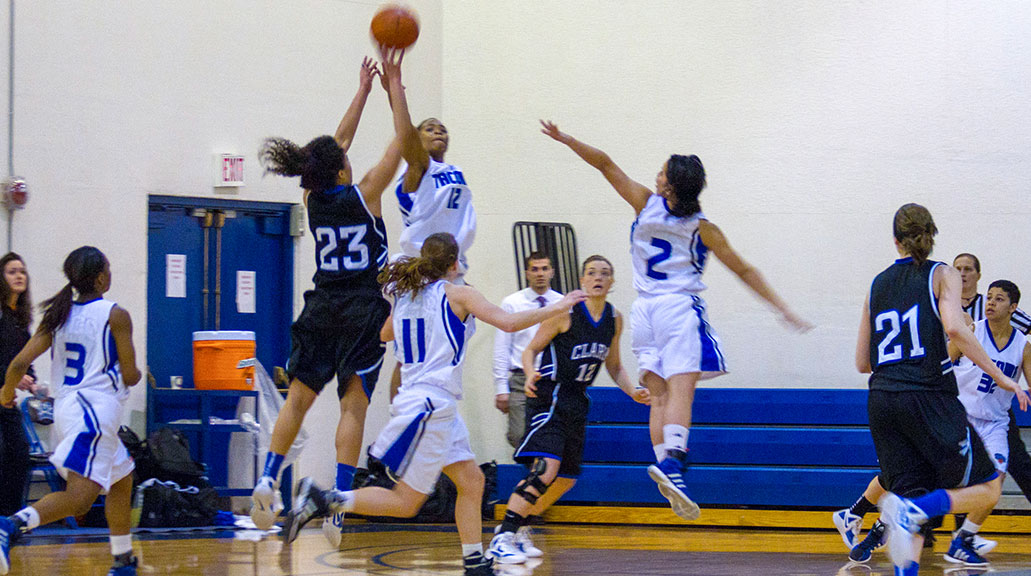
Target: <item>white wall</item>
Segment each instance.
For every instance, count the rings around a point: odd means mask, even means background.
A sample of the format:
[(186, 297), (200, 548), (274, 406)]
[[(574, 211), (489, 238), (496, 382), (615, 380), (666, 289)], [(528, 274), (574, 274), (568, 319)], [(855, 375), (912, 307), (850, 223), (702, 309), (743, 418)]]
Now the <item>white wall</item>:
[[(649, 186), (669, 153), (699, 154), (708, 170), (710, 187), (700, 196), (704, 211), (787, 301), (819, 327), (806, 336), (793, 335), (717, 261), (710, 264), (706, 276), (711, 318), (723, 341), (731, 374), (705, 385), (725, 387), (863, 387), (866, 379), (855, 372), (852, 363), (860, 305), (874, 275), (892, 261), (891, 215), (903, 202), (915, 201), (929, 206), (941, 230), (936, 256), (947, 261), (963, 250), (981, 255), (985, 282), (1005, 276), (1031, 290), (1028, 180), (1031, 175), (1031, 124), (1027, 120), (1031, 93), (1031, 5), (1024, 3), (888, 2), (630, 1), (603, 0), (502, 3), (444, 0), (443, 113), (453, 138), (449, 159), (461, 165), (475, 193), (481, 228), (470, 256), (472, 280), (495, 302), (514, 289), (510, 225), (517, 220), (569, 221), (576, 227), (581, 257), (598, 251), (613, 259), (618, 279), (612, 302), (626, 313), (633, 301), (627, 240), (633, 213), (601, 177), (567, 149), (538, 133), (537, 118), (554, 119), (564, 130), (605, 150), (634, 178)], [(488, 378), (491, 329), (474, 339), (467, 361), (465, 410), (477, 453), (497, 457), (507, 453)], [(625, 334), (622, 351), (627, 366), (636, 368)]]
[[(578, 231), (580, 254), (603, 253), (616, 264), (617, 285), (611, 301), (627, 313), (633, 299), (627, 241), (633, 213), (598, 175), (560, 145), (537, 133), (537, 118), (554, 118), (564, 130), (606, 149), (631, 176), (648, 185), (669, 153), (698, 153), (708, 168), (710, 187), (701, 197), (706, 213), (785, 298), (819, 328), (795, 337), (717, 262), (706, 275), (712, 321), (722, 337), (732, 373), (710, 385), (739, 387), (862, 387), (865, 380), (851, 368), (858, 309), (872, 276), (891, 261), (890, 216), (899, 205), (911, 200), (929, 205), (941, 228), (937, 257), (947, 260), (962, 250), (982, 256), (985, 281), (1004, 276), (1031, 288), (1027, 269), (1031, 125), (1028, 121), (1031, 6), (1017, 2), (746, 2), (570, 0), (509, 3), (427, 0), (414, 3), (422, 18), (422, 37), (404, 64), (413, 117), (440, 116), (452, 132), (450, 159), (462, 167), (474, 191), (480, 223), (469, 279), (495, 302), (515, 289), (510, 224), (523, 219), (570, 221)], [(358, 62), (372, 50), (365, 31), (378, 0), (111, 2), (17, 1), (16, 170), (32, 185), (32, 204), (15, 218), (14, 247), (28, 259), (37, 301), (59, 288), (61, 259), (76, 246), (92, 242), (108, 252), (116, 277), (111, 295), (133, 313), (141, 353), (146, 325), (146, 195), (211, 196), (211, 155), (219, 151), (247, 154), (248, 168), (240, 199), (298, 201), (296, 181), (261, 177), (254, 156), (263, 136), (282, 135), (301, 141), (332, 131), (355, 90)], [(479, 457), (507, 459), (502, 416), (493, 409), (490, 364), (492, 330), (481, 326), (467, 356), (465, 413)], [(386, 101), (376, 89), (350, 157), (358, 174), (372, 165), (391, 135)], [(335, 397), (327, 392), (310, 420), (314, 438), (301, 467), (324, 480), (332, 479), (332, 425), (336, 420)], [(311, 284), (313, 244), (309, 235), (297, 244), (296, 297)], [(385, 421), (384, 391), (390, 358), (370, 415), (367, 442)], [(384, 206), (394, 245), (400, 226), (392, 198)], [(630, 370), (637, 369), (625, 334), (622, 354)]]
[[(212, 155), (224, 152), (246, 155), (246, 185), (233, 199), (300, 202), (298, 180), (262, 176), (255, 155), (265, 136), (285, 136), (302, 144), (320, 134), (332, 133), (355, 92), (362, 55), (375, 55), (367, 28), (379, 1), (293, 0), (289, 2), (244, 0), (133, 2), (16, 1), (15, 168), (31, 185), (30, 205), (15, 216), (13, 248), (26, 258), (37, 303), (64, 285), (60, 264), (70, 251), (83, 243), (99, 246), (111, 260), (114, 279), (110, 296), (133, 314), (138, 364), (146, 366), (147, 195), (151, 194), (214, 197)], [(414, 114), (440, 114), (440, 4), (429, 0), (418, 4), (424, 30), (419, 45), (406, 60), (405, 80)], [(359, 176), (377, 161), (394, 133), (384, 91), (375, 86), (349, 157)], [(302, 464), (304, 471), (331, 480), (334, 474), (332, 425), (338, 417), (334, 394), (323, 396), (311, 416), (312, 441)], [(310, 288), (314, 266), (312, 237), (308, 234), (297, 242), (295, 312), (300, 311), (302, 291)], [(135, 390), (129, 405), (134, 412), (146, 409), (142, 386)], [(395, 234), (401, 223), (393, 206), (387, 215), (388, 226)], [(7, 78), (7, 59), (4, 55), (2, 77)], [(4, 44), (8, 39), (4, 10)], [(47, 369), (45, 357), (36, 366)], [(0, 238), (7, 236), (3, 221)]]

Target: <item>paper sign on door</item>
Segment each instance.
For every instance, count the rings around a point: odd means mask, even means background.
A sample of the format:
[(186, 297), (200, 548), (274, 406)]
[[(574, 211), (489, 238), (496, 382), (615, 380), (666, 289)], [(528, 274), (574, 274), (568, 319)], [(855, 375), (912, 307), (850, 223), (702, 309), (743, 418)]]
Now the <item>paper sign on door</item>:
[(186, 298), (186, 254), (166, 254), (166, 298)]
[(256, 313), (255, 293), (256, 287), (256, 271), (251, 271), (237, 270), (237, 283), (236, 298), (237, 312), (241, 314), (251, 314)]

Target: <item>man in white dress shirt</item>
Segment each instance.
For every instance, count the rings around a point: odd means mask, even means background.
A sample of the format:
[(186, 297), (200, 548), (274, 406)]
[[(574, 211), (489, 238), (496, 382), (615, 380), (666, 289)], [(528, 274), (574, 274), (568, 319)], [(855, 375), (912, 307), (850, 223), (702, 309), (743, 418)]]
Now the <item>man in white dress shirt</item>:
[[(495, 340), (493, 369), (496, 387), (495, 405), (503, 413), (508, 415), (507, 441), (515, 448), (521, 442), (525, 427), (525, 396), (524, 391), (525, 375), (522, 369), (522, 353), (535, 334), (540, 325), (536, 325), (513, 334), (498, 330)], [(550, 256), (543, 252), (538, 251), (530, 254), (525, 261), (525, 272), (529, 287), (505, 297), (500, 307), (509, 312), (516, 312), (546, 306), (561, 299), (562, 295), (549, 287), (555, 272)]]

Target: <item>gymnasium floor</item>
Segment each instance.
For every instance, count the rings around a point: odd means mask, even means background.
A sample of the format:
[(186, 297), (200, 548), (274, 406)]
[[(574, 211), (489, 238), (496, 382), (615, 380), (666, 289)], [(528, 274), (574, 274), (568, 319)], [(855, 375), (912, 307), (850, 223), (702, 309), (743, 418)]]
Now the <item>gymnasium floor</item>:
[[(497, 574), (546, 576), (571, 575), (632, 575), (639, 576), (684, 575), (730, 576), (735, 575), (784, 576), (834, 575), (843, 576), (892, 575), (892, 567), (883, 551), (878, 551), (868, 565), (850, 565), (837, 532), (594, 525), (551, 524), (539, 528), (534, 540), (546, 553), (540, 565), (500, 570)], [(304, 530), (293, 546), (285, 549), (276, 537), (256, 541), (245, 539), (258, 534), (243, 532), (194, 532), (165, 535), (140, 535), (135, 545), (142, 565), (139, 575), (269, 576), (274, 575), (321, 576), (461, 574), (457, 536), (453, 526), (440, 525), (418, 526), (370, 524), (359, 521), (350, 526), (339, 551), (330, 550), (317, 526)], [(12, 551), (12, 575), (103, 576), (111, 563), (106, 539), (99, 531), (81, 532), (63, 531), (59, 534), (31, 536)], [(920, 574), (974, 575), (989, 572), (998, 576), (1031, 576), (1031, 537), (1024, 535), (990, 536), (1000, 541), (989, 570), (963, 569), (940, 559), (947, 545), (942, 534), (933, 552), (925, 550)]]

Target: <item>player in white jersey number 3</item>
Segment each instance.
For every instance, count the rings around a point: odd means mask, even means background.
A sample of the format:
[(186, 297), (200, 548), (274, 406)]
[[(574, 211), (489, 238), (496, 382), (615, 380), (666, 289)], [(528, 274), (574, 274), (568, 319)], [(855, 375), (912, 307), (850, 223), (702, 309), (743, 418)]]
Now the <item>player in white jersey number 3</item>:
[(128, 389), (140, 380), (141, 374), (136, 366), (130, 315), (113, 302), (103, 299), (111, 284), (110, 266), (105, 256), (97, 248), (86, 246), (73, 251), (64, 261), (64, 272), (70, 282), (57, 295), (42, 304), (47, 309), (37, 331), (9, 366), (0, 396), (0, 404), (12, 406), (16, 387), (30, 364), (48, 349), (52, 349), (52, 382), (59, 385), (54, 413), (62, 439), (50, 459), (67, 482), (66, 490), (52, 493), (12, 516), (0, 519), (0, 574), (7, 574), (10, 566), (9, 549), (23, 531), (67, 517), (86, 514), (99, 495), (106, 493), (105, 514), (109, 528), (113, 563), (108, 576), (135, 576), (137, 563), (132, 551), (130, 528), (133, 462), (117, 434)]

